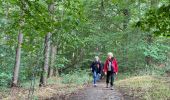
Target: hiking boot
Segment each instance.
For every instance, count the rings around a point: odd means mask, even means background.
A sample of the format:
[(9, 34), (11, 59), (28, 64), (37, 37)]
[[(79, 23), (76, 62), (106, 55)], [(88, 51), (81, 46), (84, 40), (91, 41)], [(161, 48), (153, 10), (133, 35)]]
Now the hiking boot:
[(108, 84), (106, 84), (106, 88), (108, 88)]
[(111, 90), (115, 89), (113, 87), (113, 86), (111, 86)]
[(97, 84), (92, 85), (95, 87), (97, 87)]

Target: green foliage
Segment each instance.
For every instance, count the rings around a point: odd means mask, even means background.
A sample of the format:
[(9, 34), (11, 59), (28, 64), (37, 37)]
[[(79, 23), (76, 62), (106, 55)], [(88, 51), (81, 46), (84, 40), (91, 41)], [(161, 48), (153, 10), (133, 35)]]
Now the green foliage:
[(71, 73), (61, 75), (62, 79), (63, 78), (62, 82), (66, 84), (81, 84), (88, 83), (90, 81), (90, 77), (88, 72), (85, 70), (76, 70), (72, 72), (69, 72)]
[(162, 36), (169, 37), (170, 35), (170, 25), (169, 27), (170, 23), (170, 4), (165, 4), (167, 5), (163, 5), (160, 7), (155, 9), (151, 9), (145, 14), (145, 18), (144, 16), (139, 22), (138, 21), (136, 25), (140, 27), (142, 28), (140, 29), (151, 32), (157, 36)]
[(67, 66), (64, 66), (70, 62), (70, 61), (64, 57), (60, 56), (57, 56), (57, 61), (55, 62), (58, 62), (54, 65), (58, 68), (65, 68)]
[(158, 42), (157, 44), (147, 45), (143, 47), (144, 51), (144, 55), (147, 56), (149, 56), (158, 61), (162, 61), (166, 60), (167, 56), (165, 54), (168, 52), (165, 50), (169, 50), (163, 47), (165, 47), (169, 48), (167, 46), (159, 44)]
[(1, 72), (0, 74), (0, 78), (1, 82), (0, 80), (0, 86), (8, 86), (12, 76), (12, 74)]

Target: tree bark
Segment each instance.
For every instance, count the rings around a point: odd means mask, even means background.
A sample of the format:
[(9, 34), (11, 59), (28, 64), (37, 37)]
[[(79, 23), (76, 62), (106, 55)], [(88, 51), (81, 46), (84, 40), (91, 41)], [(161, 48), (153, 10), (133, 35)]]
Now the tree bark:
[[(59, 66), (55, 67), (57, 66), (53, 67), (53, 72), (52, 76), (56, 77), (59, 76), (59, 72), (57, 67)], [(54, 64), (56, 63), (55, 60), (56, 62), (56, 57), (57, 55), (56, 54), (58, 54), (58, 45), (59, 47), (58, 43), (58, 41), (55, 48), (55, 57)], [(54, 66), (55, 65), (53, 65), (53, 66)]]
[(53, 75), (54, 76), (56, 77), (59, 76), (59, 72), (57, 68), (55, 66), (53, 72), (54, 70)]
[(56, 57), (56, 46), (52, 45), (51, 48), (51, 60), (50, 65), (48, 71), (48, 78), (53, 76), (54, 74), (53, 75), (54, 69), (55, 65), (54, 67), (55, 63)]
[(20, 31), (19, 33), (18, 38), (18, 45), (16, 51), (15, 65), (14, 68), (13, 77), (11, 86), (14, 87), (16, 87), (18, 83), (19, 70), (20, 64), (21, 52), (21, 48), (23, 37), (23, 35)]
[(40, 86), (45, 86), (47, 83), (47, 77), (49, 64), (49, 60), (50, 48), (50, 38), (51, 34), (49, 32), (45, 37), (45, 44), (44, 57), (44, 61), (43, 68), (41, 74), (40, 82), (39, 86), (42, 87)]

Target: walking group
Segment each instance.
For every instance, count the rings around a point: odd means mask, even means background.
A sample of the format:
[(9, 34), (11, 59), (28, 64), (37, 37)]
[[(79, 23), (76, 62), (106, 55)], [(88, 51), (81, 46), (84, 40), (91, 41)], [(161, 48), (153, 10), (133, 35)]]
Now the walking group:
[[(91, 67), (91, 70), (93, 74), (93, 84), (95, 88), (97, 86), (96, 82), (101, 79), (101, 77), (104, 75), (102, 74), (106, 75), (106, 88), (110, 88), (108, 87), (112, 88), (110, 89), (113, 90), (113, 85), (114, 79), (118, 72), (118, 66), (117, 61), (115, 57), (113, 57), (113, 53), (109, 52), (108, 54), (105, 62), (104, 65), (102, 64), (98, 56), (95, 56), (95, 61), (93, 61), (90, 67)], [(109, 84), (109, 82), (110, 83), (110, 87)]]

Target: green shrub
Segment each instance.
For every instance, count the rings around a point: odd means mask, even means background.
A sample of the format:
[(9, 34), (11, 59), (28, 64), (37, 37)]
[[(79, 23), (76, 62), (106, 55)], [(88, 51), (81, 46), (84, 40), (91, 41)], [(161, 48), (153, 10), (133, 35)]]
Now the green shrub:
[(0, 86), (8, 86), (9, 81), (10, 83), (11, 77), (13, 75), (6, 73), (0, 73)]
[(90, 81), (90, 77), (88, 72), (85, 70), (78, 70), (71, 72), (67, 74), (63, 74), (61, 75), (62, 79), (62, 83), (68, 84), (72, 83), (73, 84), (82, 84), (86, 83)]

